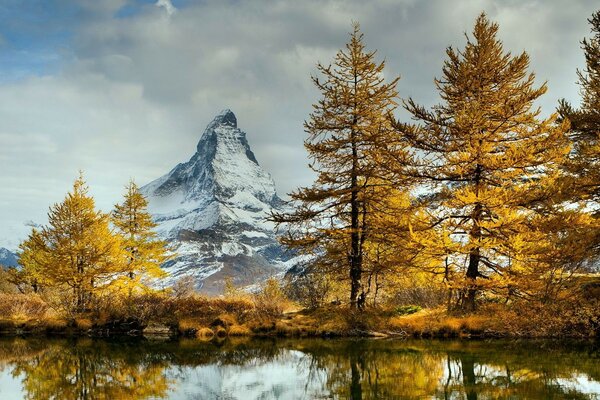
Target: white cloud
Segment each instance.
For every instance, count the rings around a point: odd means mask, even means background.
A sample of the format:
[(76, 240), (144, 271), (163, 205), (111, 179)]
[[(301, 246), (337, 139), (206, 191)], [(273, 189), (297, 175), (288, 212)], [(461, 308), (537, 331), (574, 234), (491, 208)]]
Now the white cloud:
[(173, 15), (176, 11), (176, 9), (173, 5), (170, 0), (157, 0), (156, 5), (156, 6), (164, 8), (166, 12), (169, 16)]

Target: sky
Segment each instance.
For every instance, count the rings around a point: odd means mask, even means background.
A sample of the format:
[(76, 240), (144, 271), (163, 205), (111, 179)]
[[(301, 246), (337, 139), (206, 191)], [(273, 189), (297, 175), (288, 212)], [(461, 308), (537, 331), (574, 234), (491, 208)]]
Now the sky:
[[(305, 150), (303, 124), (320, 94), (309, 79), (317, 62), (328, 64), (347, 41), (353, 20), (360, 23), (368, 51), (377, 49), (377, 60), (386, 60), (385, 77), (401, 76), (398, 88), (401, 98), (411, 97), (428, 107), (440, 101), (432, 80), (440, 76), (447, 46), (462, 48), (478, 14), (483, 11), (500, 26), (499, 37), (512, 53), (528, 52), (539, 84), (548, 81), (548, 91), (538, 103), (545, 115), (552, 113), (560, 97), (579, 104), (576, 70), (584, 65), (579, 41), (591, 33), (587, 20), (600, 6), (596, 0), (420, 0), (21, 0), (0, 0), (0, 246), (14, 250), (30, 230), (29, 225), (45, 223), (49, 206), (61, 201), (82, 169), (99, 208), (108, 212), (121, 199), (126, 183), (132, 178), (141, 186), (166, 173), (178, 163), (189, 160), (206, 125), (224, 108), (233, 110), (260, 164), (274, 177), (280, 196), (313, 180)], [(406, 113), (398, 109), (397, 118), (408, 119)]]

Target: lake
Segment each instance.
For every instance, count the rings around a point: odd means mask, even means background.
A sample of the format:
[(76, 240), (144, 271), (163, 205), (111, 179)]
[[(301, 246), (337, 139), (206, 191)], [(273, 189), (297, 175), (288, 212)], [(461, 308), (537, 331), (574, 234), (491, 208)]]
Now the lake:
[(0, 338), (0, 399), (160, 399), (468, 399), (600, 399), (600, 344), (588, 342), (512, 341), (460, 341), (313, 339), (230, 339), (219, 343), (190, 340), (172, 341), (119, 340), (16, 338)]

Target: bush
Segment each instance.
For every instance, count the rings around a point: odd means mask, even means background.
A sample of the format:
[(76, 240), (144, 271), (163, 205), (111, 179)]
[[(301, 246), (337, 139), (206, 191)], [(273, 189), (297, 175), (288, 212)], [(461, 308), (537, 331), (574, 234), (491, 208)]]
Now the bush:
[(416, 305), (425, 308), (434, 308), (445, 304), (447, 300), (448, 292), (446, 288), (440, 285), (409, 285), (397, 289), (391, 299), (392, 304), (409, 305)]
[(284, 294), (279, 282), (276, 278), (269, 278), (262, 286), (261, 288), (253, 297), (255, 309), (255, 313), (260, 317), (264, 317), (270, 319), (281, 317), (285, 308), (288, 304), (288, 300)]
[(196, 282), (194, 277), (190, 275), (186, 275), (179, 278), (174, 284), (172, 288), (172, 295), (176, 298), (184, 298), (189, 297), (195, 294), (195, 290)]
[(50, 310), (49, 304), (42, 300), (40, 296), (36, 294), (12, 294), (0, 293), (0, 315), (6, 318), (17, 319), (30, 319), (34, 318), (39, 319), (44, 318)]
[(313, 271), (304, 271), (302, 275), (288, 278), (286, 279), (283, 291), (289, 299), (297, 302), (304, 307), (311, 309), (316, 309), (322, 306), (328, 300), (332, 287), (330, 279), (326, 274)]
[(410, 315), (422, 310), (422, 307), (417, 305), (406, 305), (404, 306), (400, 306), (395, 309), (395, 314), (400, 316), (401, 315)]

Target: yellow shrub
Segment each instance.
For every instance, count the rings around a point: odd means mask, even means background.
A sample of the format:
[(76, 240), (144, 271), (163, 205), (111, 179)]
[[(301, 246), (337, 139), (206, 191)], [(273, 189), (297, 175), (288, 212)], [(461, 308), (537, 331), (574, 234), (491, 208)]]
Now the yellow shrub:
[(247, 336), (251, 335), (251, 332), (249, 328), (243, 325), (231, 325), (229, 329), (229, 333), (228, 331), (229, 336)]
[(75, 326), (79, 329), (84, 330), (88, 330), (92, 328), (93, 324), (91, 320), (87, 318), (76, 318), (75, 321)]

